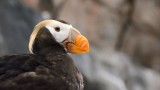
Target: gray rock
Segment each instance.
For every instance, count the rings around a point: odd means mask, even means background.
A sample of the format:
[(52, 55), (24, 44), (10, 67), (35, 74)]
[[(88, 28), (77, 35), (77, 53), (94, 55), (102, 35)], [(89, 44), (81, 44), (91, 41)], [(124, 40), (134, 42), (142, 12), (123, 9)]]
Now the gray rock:
[(19, 2), (19, 0), (0, 0), (0, 35), (1, 33), (0, 42), (0, 47), (1, 45), (0, 51), (0, 55), (11, 54), (19, 53), (23, 53), (28, 52), (28, 43), (29, 37), (32, 31), (35, 24), (40, 20), (40, 16), (38, 15), (32, 10), (28, 7)]

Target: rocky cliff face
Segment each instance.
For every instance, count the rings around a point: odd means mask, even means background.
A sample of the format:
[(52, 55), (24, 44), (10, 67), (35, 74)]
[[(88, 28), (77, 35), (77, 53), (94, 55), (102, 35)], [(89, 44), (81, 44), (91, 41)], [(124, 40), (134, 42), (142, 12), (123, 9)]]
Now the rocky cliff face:
[[(91, 46), (91, 50), (89, 54), (75, 55), (71, 55), (74, 59), (76, 64), (84, 75), (86, 79), (85, 86), (85, 90), (160, 90), (160, 76), (159, 72), (160, 68), (159, 63), (160, 65), (160, 40), (159, 36), (160, 28), (159, 22), (160, 24), (160, 1), (158, 0), (40, 0), (40, 6), (39, 10), (42, 14), (42, 16), (46, 19), (50, 18), (55, 19), (61, 19), (65, 20), (69, 22), (75, 27), (83, 33), (89, 40)], [(18, 0), (1, 0), (0, 3), (0, 35), (0, 55), (11, 53), (9, 54), (20, 52), (27, 52), (27, 46), (28, 38), (32, 29), (36, 21), (40, 20), (36, 14), (28, 9), (28, 6), (30, 7), (35, 8), (35, 5), (29, 4), (33, 0), (22, 0), (24, 4), (16, 2)], [(27, 6), (23, 6), (27, 3)]]
[[(160, 18), (159, 20), (160, 14), (160, 2), (157, 0), (68, 0), (68, 2), (64, 5), (63, 9), (61, 9), (59, 18), (66, 20), (70, 22), (83, 33), (88, 37), (91, 44), (91, 52), (86, 55), (78, 56), (73, 55), (74, 59), (76, 60), (77, 64), (83, 72), (88, 79), (91, 84), (95, 86), (96, 84), (99, 89), (91, 89), (94, 90), (160, 90), (160, 84), (154, 82), (160, 82), (159, 70), (160, 68), (159, 64), (160, 62), (160, 50), (159, 45), (160, 47), (159, 37), (160, 25), (159, 27)], [(93, 88), (89, 85), (86, 90), (90, 90), (88, 88)]]
[(0, 55), (11, 54), (19, 53), (23, 53), (28, 52), (28, 41), (30, 34), (31, 33), (34, 26), (39, 20), (40, 22), (40, 16), (38, 17), (34, 11), (29, 8), (24, 4), (23, 4), (18, 0), (0, 0)]

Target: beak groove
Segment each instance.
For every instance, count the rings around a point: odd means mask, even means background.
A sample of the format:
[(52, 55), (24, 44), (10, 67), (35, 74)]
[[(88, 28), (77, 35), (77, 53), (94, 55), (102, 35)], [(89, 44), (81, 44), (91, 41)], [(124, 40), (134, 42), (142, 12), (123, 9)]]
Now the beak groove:
[(89, 43), (87, 39), (86, 38), (86, 37), (82, 36), (84, 35), (81, 35), (79, 31), (73, 28), (73, 30), (72, 28), (68, 39), (69, 42), (68, 42), (66, 47), (68, 52), (75, 54), (80, 54), (84, 53), (89, 52)]

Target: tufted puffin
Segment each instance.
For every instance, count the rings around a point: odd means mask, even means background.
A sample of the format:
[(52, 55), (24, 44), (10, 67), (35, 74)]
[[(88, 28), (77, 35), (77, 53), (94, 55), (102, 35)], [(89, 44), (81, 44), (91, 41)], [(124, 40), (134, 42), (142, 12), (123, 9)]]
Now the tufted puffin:
[(72, 59), (68, 54), (68, 53), (79, 54), (89, 52), (89, 43), (87, 39), (76, 29), (66, 22), (62, 20), (44, 20), (36, 25), (30, 37), (29, 44), (29, 51), (32, 53), (30, 54), (8, 55), (0, 57), (0, 90), (83, 90), (84, 85), (83, 84), (83, 79), (82, 75), (78, 70), (74, 64), (73, 60)]

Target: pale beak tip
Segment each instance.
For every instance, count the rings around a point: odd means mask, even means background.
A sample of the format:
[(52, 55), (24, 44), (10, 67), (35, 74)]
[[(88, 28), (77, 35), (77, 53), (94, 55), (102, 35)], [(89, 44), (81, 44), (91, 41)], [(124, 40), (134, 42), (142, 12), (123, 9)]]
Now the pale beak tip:
[(84, 53), (86, 53), (90, 51), (90, 49), (88, 41), (84, 42), (84, 44), (82, 46), (83, 50), (84, 48)]

